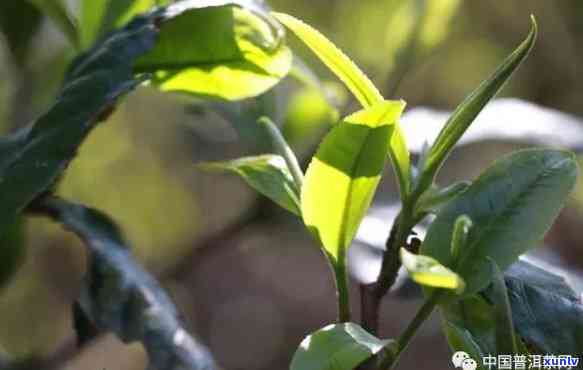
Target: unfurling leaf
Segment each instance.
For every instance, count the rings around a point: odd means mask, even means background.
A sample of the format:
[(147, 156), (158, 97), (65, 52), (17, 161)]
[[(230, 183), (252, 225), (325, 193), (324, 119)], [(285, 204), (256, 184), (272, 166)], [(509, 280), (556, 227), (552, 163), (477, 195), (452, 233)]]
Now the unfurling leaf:
[(230, 171), (239, 175), (254, 189), (272, 200), (282, 207), (297, 215), (301, 215), (299, 197), (300, 189), (296, 186), (284, 159), (278, 155), (260, 155), (262, 156), (248, 157), (226, 162), (218, 162), (201, 164), (201, 168), (208, 170)]
[[(271, 13), (281, 22), (302, 40), (320, 59), (347, 87), (366, 110), (384, 101), (383, 97), (371, 81), (347, 56), (321, 33), (302, 21), (286, 14), (280, 13)], [(405, 199), (410, 189), (410, 156), (398, 121), (394, 123), (394, 128), (388, 152), (399, 182), (401, 193), (401, 198)]]
[(389, 344), (390, 341), (384, 341), (377, 338), (367, 332), (355, 323), (343, 323), (341, 324), (329, 325), (315, 332), (308, 336), (302, 341), (293, 358), (290, 368), (290, 370), (352, 370), (368, 358), (376, 354)]
[[(497, 263), (502, 271), (517, 260), (520, 255), (537, 245), (551, 225), (574, 186), (578, 171), (578, 166), (572, 153), (556, 150), (523, 150), (502, 158), (496, 162), (476, 179), (468, 189), (449, 203), (439, 214), (432, 224), (422, 245), (420, 253), (434, 258), (444, 265), (455, 270), (466, 282), (466, 295), (471, 295), (485, 288), (492, 280), (488, 257)], [(454, 224), (461, 215), (467, 215), (473, 224), (465, 243), (455, 260), (451, 251)]]
[(465, 282), (457, 274), (441, 264), (433, 258), (421, 255), (416, 255), (401, 247), (400, 255), (402, 264), (407, 270), (411, 278), (419, 284), (431, 287), (449, 289), (456, 291), (456, 293), (461, 294), (465, 287)]
[[(265, 11), (258, 7), (253, 7), (249, 12), (244, 4), (242, 8), (233, 6), (211, 7), (203, 8), (204, 1), (199, 4), (195, 2), (177, 3), (169, 6), (161, 17), (161, 30), (155, 49), (136, 63), (136, 72), (153, 73), (153, 85), (164, 91), (172, 91), (227, 100), (237, 100), (257, 96), (275, 85), (289, 72), (292, 62), (291, 51), (283, 44), (280, 26), (275, 22), (266, 22), (272, 18)], [(233, 5), (248, 3), (240, 1), (227, 1), (222, 3)]]
[(498, 68), (498, 69), (461, 103), (452, 114), (441, 131), (435, 142), (432, 146), (426, 158), (419, 182), (423, 190), (427, 189), (432, 183), (435, 176), (454, 146), (488, 102), (498, 93), (522, 62), (528, 55), (536, 40), (537, 32), (537, 25), (535, 19), (532, 17), (532, 28), (527, 38)]

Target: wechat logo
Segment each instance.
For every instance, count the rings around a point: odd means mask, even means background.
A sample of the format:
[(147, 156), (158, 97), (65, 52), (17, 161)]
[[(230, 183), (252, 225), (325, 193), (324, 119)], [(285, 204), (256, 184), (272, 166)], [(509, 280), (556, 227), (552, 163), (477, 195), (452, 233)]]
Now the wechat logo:
[(477, 362), (469, 356), (466, 352), (462, 351), (458, 351), (453, 354), (452, 358), (452, 362), (455, 367), (455, 368), (459, 368), (463, 370), (476, 370), (477, 368)]

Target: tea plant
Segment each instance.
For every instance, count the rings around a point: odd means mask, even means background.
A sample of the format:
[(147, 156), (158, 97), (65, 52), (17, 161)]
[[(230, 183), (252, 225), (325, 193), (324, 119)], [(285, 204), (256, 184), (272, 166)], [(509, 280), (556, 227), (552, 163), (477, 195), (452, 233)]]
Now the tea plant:
[[(453, 351), (464, 351), (477, 360), (486, 354), (580, 353), (583, 346), (583, 309), (578, 298), (562, 279), (518, 259), (520, 255), (537, 246), (559, 212), (575, 184), (579, 168), (572, 153), (553, 149), (526, 149), (501, 158), (472, 181), (439, 186), (435, 179), (452, 149), (487, 103), (497, 94), (533, 48), (538, 30), (534, 17), (528, 37), (453, 111), (437, 138), (414, 164), (398, 121), (406, 106), (403, 100), (387, 100), (359, 68), (321, 33), (291, 15), (268, 10), (262, 2), (239, 0), (161, 2), (135, 1), (99, 10), (99, 2), (83, 2), (82, 14), (88, 18), (77, 25), (58, 1), (32, 1), (50, 16), (81, 52), (70, 65), (55, 103), (29, 126), (1, 139), (0, 146), (0, 236), (15, 251), (13, 237), (23, 216), (44, 215), (57, 221), (84, 241), (90, 251), (89, 268), (76, 308), (76, 326), (81, 343), (91, 339), (93, 331), (112, 332), (126, 342), (141, 341), (149, 354), (152, 369), (216, 369), (209, 351), (183, 329), (173, 304), (155, 280), (132, 257), (115, 223), (101, 212), (54, 196), (54, 189), (81, 144), (95, 126), (109, 117), (119, 100), (140, 85), (193, 96), (233, 101), (257, 96), (271, 89), (289, 73), (300, 75), (284, 36), (284, 26), (294, 34), (337, 76), (361, 105), (361, 109), (340, 119), (321, 142), (305, 173), (272, 117), (263, 117), (255, 124), (270, 136), (275, 153), (200, 165), (205, 169), (231, 171), (241, 176), (250, 186), (302, 220), (328, 259), (336, 282), (338, 321), (308, 335), (299, 346), (291, 364), (291, 370), (393, 369), (426, 318), (439, 307), (445, 334)], [(390, 162), (398, 183), (402, 210), (392, 226), (377, 281), (362, 289), (360, 323), (352, 314), (348, 291), (347, 252), (369, 207), (385, 167)], [(397, 338), (379, 339), (379, 305), (393, 284), (402, 265), (424, 290), (425, 301), (405, 330)], [(415, 226), (431, 215), (435, 217), (421, 246), (411, 242)], [(90, 19), (95, 14), (105, 14), (101, 20)], [(155, 4), (160, 6), (138, 16)], [(4, 271), (14, 270), (7, 262)], [(2, 272), (4, 283), (10, 274)]]

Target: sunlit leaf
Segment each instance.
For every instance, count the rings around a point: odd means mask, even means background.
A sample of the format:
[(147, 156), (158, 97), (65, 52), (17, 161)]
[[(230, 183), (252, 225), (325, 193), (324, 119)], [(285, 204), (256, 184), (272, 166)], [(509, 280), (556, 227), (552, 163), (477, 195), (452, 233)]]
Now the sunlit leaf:
[(89, 266), (79, 300), (80, 307), (88, 318), (101, 330), (115, 333), (119, 339), (127, 343), (139, 341), (144, 345), (153, 369), (192, 369), (196, 370), (213, 369), (215, 365), (206, 347), (200, 343), (184, 329), (175, 306), (170, 298), (153, 276), (135, 261), (117, 225), (106, 215), (96, 210), (55, 198), (47, 198), (36, 204), (33, 211), (49, 216), (59, 222), (85, 242), (89, 253)]
[(416, 255), (401, 247), (400, 254), (401, 262), (408, 272), (410, 277), (419, 284), (431, 287), (449, 289), (454, 290), (458, 293), (462, 293), (465, 287), (464, 281), (457, 274), (441, 264), (433, 258), (421, 255)]
[[(537, 245), (551, 225), (573, 187), (578, 173), (577, 163), (571, 153), (555, 150), (524, 150), (502, 158), (496, 162), (473, 182), (471, 186), (442, 209), (430, 228), (421, 248), (421, 254), (433, 257), (449, 268), (456, 264), (455, 270), (466, 282), (466, 294), (470, 295), (479, 291), (487, 286), (492, 278), (488, 261), (489, 256), (504, 270), (518, 259), (518, 256)], [(451, 253), (452, 233), (455, 221), (462, 215), (466, 215), (472, 220), (473, 224), (459, 258), (455, 262)]]
[(302, 214), (306, 225), (317, 235), (330, 258), (335, 263), (344, 259), (347, 250), (365, 213), (369, 206), (377, 186), (385, 163), (388, 146), (395, 124), (404, 107), (404, 102), (386, 101), (371, 108), (360, 111), (346, 118), (329, 133), (320, 146), (307, 171), (301, 198)]
[(78, 47), (80, 42), (76, 22), (63, 0), (27, 0), (36, 6), (46, 15), (50, 18), (61, 31), (73, 46)]
[[(284, 13), (271, 13), (302, 40), (322, 61), (348, 88), (365, 109), (384, 101), (383, 97), (368, 77), (337, 47), (318, 31), (302, 21)], [(403, 200), (409, 192), (410, 184), (410, 159), (405, 140), (398, 122), (396, 122), (394, 132), (392, 136), (389, 151), (392, 163), (398, 178)]]
[(250, 186), (260, 193), (271, 199), (282, 207), (297, 215), (300, 215), (299, 189), (297, 188), (286, 164), (283, 158), (278, 155), (261, 155), (263, 156), (248, 157), (226, 162), (205, 163), (200, 167), (207, 170), (231, 171), (242, 177)]
[(350, 370), (354, 369), (365, 360), (382, 350), (389, 343), (373, 336), (356, 324), (352, 323), (344, 323), (327, 326), (315, 332), (308, 336), (302, 341), (293, 358), (291, 363), (290, 370)]
[(260, 18), (257, 14), (237, 7), (220, 7), (183, 9), (181, 3), (169, 6), (166, 13), (174, 17), (162, 21), (161, 30), (156, 46), (152, 52), (140, 59), (135, 66), (137, 72), (153, 73), (152, 84), (164, 91), (182, 92), (199, 96), (235, 100), (257, 96), (277, 84), (290, 71), (292, 60), (291, 52), (281, 41), (280, 29), (265, 20), (269, 15)]
[(532, 20), (532, 28), (527, 38), (498, 68), (493, 75), (488, 78), (457, 107), (446, 123), (429, 152), (423, 168), (420, 181), (422, 187), (427, 188), (431, 185), (436, 174), (455, 145), (477, 116), (484, 107), (500, 90), (527, 56), (532, 48), (536, 39), (537, 33), (537, 25), (533, 17)]

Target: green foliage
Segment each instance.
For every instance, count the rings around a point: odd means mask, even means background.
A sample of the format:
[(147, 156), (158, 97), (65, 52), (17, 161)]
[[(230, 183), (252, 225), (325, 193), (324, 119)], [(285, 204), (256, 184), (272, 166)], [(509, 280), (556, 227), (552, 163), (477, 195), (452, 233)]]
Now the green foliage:
[[(172, 302), (156, 282), (131, 256), (118, 227), (102, 212), (52, 197), (56, 185), (91, 131), (111, 114), (120, 98), (144, 82), (160, 90), (221, 101), (209, 104), (233, 120), (240, 135), (264, 145), (270, 140), (273, 153), (202, 165), (208, 169), (234, 172), (254, 189), (299, 217), (317, 238), (333, 268), (338, 293), (339, 323), (316, 331), (302, 342), (292, 361), (291, 370), (351, 370), (377, 355), (370, 364), (380, 369), (394, 368), (417, 330), (437, 305), (441, 309), (445, 333), (453, 349), (466, 351), (475, 358), (490, 353), (528, 353), (525, 343), (536, 350), (559, 353), (580, 351), (583, 344), (583, 309), (579, 298), (557, 277), (516, 260), (541, 241), (575, 184), (578, 170), (573, 154), (564, 151), (536, 149), (520, 151), (498, 161), (471, 183), (459, 182), (439, 189), (433, 180), (452, 149), (490, 99), (496, 95), (533, 48), (538, 31), (534, 20), (528, 38), (456, 109), (433, 144), (414, 168), (399, 123), (405, 102), (386, 100), (366, 75), (343, 52), (317, 30), (290, 15), (268, 11), (263, 2), (246, 0), (192, 1), (118, 0), (82, 1), (79, 28), (61, 0), (32, 0), (0, 4), (0, 29), (16, 62), (22, 64), (42, 15), (29, 3), (33, 3), (55, 22), (72, 44), (86, 51), (72, 62), (55, 103), (30, 126), (0, 139), (0, 285), (8, 281), (23, 255), (21, 214), (26, 210), (54, 218), (86, 242), (91, 260), (76, 315), (84, 339), (92, 324), (128, 342), (142, 341), (154, 368), (214, 369), (214, 364), (206, 349), (184, 331)], [(402, 211), (394, 223), (384, 256), (379, 282), (362, 288), (363, 316), (374, 314), (402, 263), (416, 283), (424, 285), (429, 297), (397, 341), (382, 341), (351, 321), (346, 254), (370, 205), (389, 156), (399, 183)], [(304, 176), (294, 152), (269, 116), (280, 118), (274, 92), (267, 93), (290, 72), (303, 86), (288, 109), (288, 119), (301, 122), (299, 131), (338, 118), (318, 80), (297, 59), (292, 71), (292, 56), (279, 21), (297, 35), (346, 86), (364, 108), (342, 119), (323, 139)], [(403, 72), (407, 61), (440, 43), (447, 31), (447, 21), (459, 6), (459, 0), (438, 2), (395, 2), (395, 15), (389, 21), (390, 31), (396, 22), (408, 23), (395, 53)], [(436, 215), (418, 254), (408, 242), (416, 225), (430, 212)], [(225, 102), (257, 97), (233, 107)], [(16, 26), (14, 18), (26, 20), (26, 29)], [(371, 312), (366, 305), (368, 298), (377, 304)], [(255, 104), (255, 109), (241, 108)]]
[(262, 156), (249, 157), (238, 159), (233, 161), (209, 163), (200, 165), (203, 169), (210, 170), (230, 171), (239, 175), (254, 189), (272, 200), (285, 209), (297, 215), (301, 215), (299, 198), (300, 192), (293, 179), (283, 157), (276, 155), (260, 155)]
[(118, 338), (127, 343), (138, 341), (144, 345), (152, 366), (162, 370), (183, 369), (202, 370), (211, 369), (215, 366), (206, 348), (187, 333), (179, 319), (177, 311), (171, 300), (155, 279), (149, 274), (133, 259), (118, 227), (108, 216), (96, 210), (55, 198), (47, 198), (35, 203), (34, 211), (49, 216), (62, 224), (86, 243), (89, 254), (88, 272), (79, 301), (80, 306), (86, 316), (101, 330), (110, 331), (116, 334)]
[[(524, 261), (519, 261), (508, 270), (505, 275), (505, 281), (512, 311), (512, 315), (516, 331), (527, 344), (541, 354), (552, 353), (579, 353), (583, 345), (583, 305), (580, 297), (568, 284), (565, 279)], [(489, 288), (484, 294), (493, 301), (494, 290)]]
[(519, 255), (538, 245), (555, 218), (573, 187), (577, 176), (578, 170), (574, 156), (570, 153), (554, 150), (524, 150), (503, 158), (498, 161), (477, 178), (468, 189), (445, 206), (432, 224), (421, 249), (421, 253), (435, 258), (450, 269), (454, 263), (451, 253), (452, 234), (454, 223), (459, 216), (466, 215), (472, 220), (473, 226), (468, 236), (455, 270), (466, 282), (466, 295), (474, 294), (487, 286), (492, 278), (488, 258), (492, 258), (503, 270), (516, 261)]
[[(273, 13), (275, 17), (299, 37), (321, 60), (347, 87), (365, 109), (375, 106), (385, 100), (378, 90), (366, 75), (339, 49), (322, 34), (305, 23), (289, 15), (281, 13)], [(389, 153), (398, 178), (403, 200), (409, 192), (410, 182), (410, 157), (403, 134), (398, 123), (396, 122), (389, 148)]]
[[(179, 15), (163, 21), (162, 28), (155, 48), (135, 64), (136, 71), (154, 73), (152, 83), (163, 91), (175, 91), (207, 97), (235, 100), (256, 96), (271, 88), (285, 76), (291, 67), (292, 58), (290, 50), (282, 43), (281, 36), (278, 29), (249, 11), (233, 7), (214, 7), (210, 8), (185, 10)], [(208, 30), (221, 30), (221, 32), (208, 32)]]
[(354, 369), (365, 360), (371, 356), (377, 353), (392, 341), (383, 341), (371, 335), (356, 324), (352, 323), (341, 323), (327, 326), (313, 333), (305, 338), (300, 345), (293, 358), (291, 363), (290, 370), (350, 370)]
[(429, 152), (423, 166), (419, 181), (420, 191), (423, 191), (431, 185), (435, 176), (454, 146), (487, 103), (497, 94), (514, 72), (528, 55), (536, 40), (537, 34), (537, 25), (533, 16), (531, 31), (526, 39), (498, 68), (493, 75), (481, 83), (479, 87), (462, 102), (451, 115)]
[(495, 309), (496, 348), (499, 353), (519, 353), (512, 316), (511, 308), (503, 275), (499, 268), (494, 261), (490, 259), (491, 271), (493, 277), (491, 298)]
[(301, 198), (303, 218), (306, 224), (318, 236), (334, 265), (342, 260), (372, 199), (383, 169), (395, 124), (404, 107), (402, 102), (387, 101), (348, 116), (330, 132), (322, 142), (307, 171)]
[(422, 285), (438, 288), (442, 288), (454, 290), (457, 294), (461, 294), (465, 288), (465, 282), (457, 274), (444, 266), (434, 259), (426, 256), (414, 254), (408, 251), (404, 248), (401, 248), (401, 261), (403, 265), (407, 270), (411, 278), (416, 282)]

